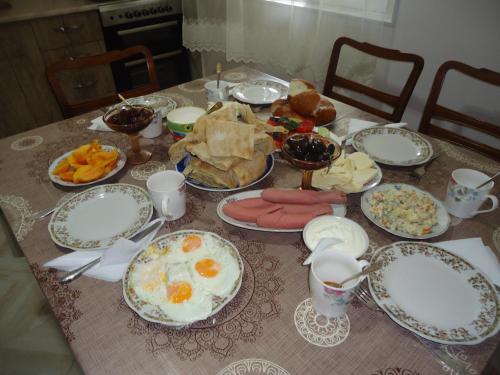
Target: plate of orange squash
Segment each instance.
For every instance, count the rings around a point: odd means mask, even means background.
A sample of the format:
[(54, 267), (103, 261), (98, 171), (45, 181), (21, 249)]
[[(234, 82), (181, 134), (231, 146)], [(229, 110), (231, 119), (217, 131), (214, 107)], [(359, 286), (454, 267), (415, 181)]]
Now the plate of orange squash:
[(126, 162), (126, 155), (119, 149), (109, 145), (101, 145), (98, 140), (93, 140), (92, 142), (82, 145), (77, 148), (67, 152), (57, 158), (50, 164), (48, 172), (50, 179), (55, 183), (64, 186), (81, 186), (93, 184), (109, 178), (114, 175), (123, 168)]

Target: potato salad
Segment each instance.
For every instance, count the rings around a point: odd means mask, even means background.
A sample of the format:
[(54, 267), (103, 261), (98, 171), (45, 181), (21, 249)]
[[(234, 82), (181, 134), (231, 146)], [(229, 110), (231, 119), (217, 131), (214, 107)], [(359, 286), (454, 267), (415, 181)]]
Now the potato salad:
[(389, 190), (375, 192), (369, 197), (370, 211), (374, 218), (387, 228), (393, 230), (401, 231), (409, 234), (418, 236), (427, 234), (431, 232), (433, 226), (437, 224), (437, 210), (436, 205), (433, 200), (426, 195), (414, 190), (390, 188)]

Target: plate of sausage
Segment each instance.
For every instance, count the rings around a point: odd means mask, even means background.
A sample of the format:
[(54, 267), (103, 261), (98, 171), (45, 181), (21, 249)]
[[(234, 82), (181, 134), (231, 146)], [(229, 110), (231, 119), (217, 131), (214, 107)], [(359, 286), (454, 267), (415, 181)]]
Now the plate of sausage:
[(246, 191), (229, 196), (220, 201), (217, 207), (217, 213), (220, 218), (227, 223), (242, 228), (259, 231), (274, 232), (300, 232), (309, 221), (316, 217), (323, 215), (332, 215), (344, 217), (347, 211), (345, 203), (346, 199), (345, 193), (336, 190), (328, 191), (299, 190), (291, 189), (267, 188), (269, 189)]

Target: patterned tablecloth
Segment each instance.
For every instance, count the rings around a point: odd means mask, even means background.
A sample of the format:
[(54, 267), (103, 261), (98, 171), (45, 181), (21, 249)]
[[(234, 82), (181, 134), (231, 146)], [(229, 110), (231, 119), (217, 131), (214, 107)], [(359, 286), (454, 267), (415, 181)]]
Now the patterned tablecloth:
[[(315, 315), (310, 304), (307, 280), (308, 267), (301, 265), (308, 253), (300, 233), (266, 233), (237, 228), (224, 223), (216, 214), (216, 203), (229, 194), (202, 191), (189, 187), (187, 193), (187, 215), (166, 225), (159, 234), (191, 228), (214, 232), (236, 244), (244, 263), (243, 285), (236, 297), (212, 319), (194, 324), (188, 328), (176, 329), (146, 322), (128, 308), (123, 299), (121, 282), (109, 283), (84, 277), (68, 285), (58, 284), (56, 271), (43, 268), (42, 264), (66, 252), (51, 241), (47, 228), (49, 218), (35, 222), (30, 219), (31, 213), (56, 204), (61, 199), (81, 189), (62, 188), (50, 182), (47, 172), (49, 162), (64, 152), (97, 137), (104, 143), (111, 143), (123, 149), (128, 147), (127, 136), (112, 132), (94, 132), (87, 130), (91, 120), (103, 113), (96, 111), (0, 140), (0, 204), (32, 268), (33, 272), (48, 300), (77, 359), (87, 374), (136, 374), (140, 373), (191, 374), (382, 374), (428, 375), (454, 372), (428, 351), (436, 345), (423, 345), (413, 334), (397, 325), (386, 314), (374, 312), (355, 300), (349, 308), (346, 319), (331, 322)], [(443, 155), (431, 164), (425, 177), (419, 181), (410, 176), (410, 168), (383, 167), (383, 182), (399, 182), (413, 184), (443, 200), (450, 172), (459, 167), (475, 168), (489, 174), (500, 170), (499, 163), (441, 141), (430, 140)], [(454, 218), (448, 231), (430, 242), (481, 236), (485, 244), (500, 254), (500, 209), (468, 220)], [(141, 140), (143, 146), (153, 152), (153, 159), (145, 165), (125, 168), (111, 179), (144, 187), (147, 177), (156, 171), (174, 168), (166, 152), (173, 141), (171, 135), (166, 133), (155, 140)], [(479, 374), (500, 340), (498, 335), (476, 346), (447, 346), (448, 355), (461, 362), (470, 374)], [(365, 218), (360, 208), (360, 194), (349, 194), (346, 216), (361, 224), (369, 234), (370, 242), (367, 258), (379, 247), (401, 239), (378, 228)], [(207, 103), (203, 86), (207, 79), (200, 79), (159, 92), (177, 101), (178, 106), (193, 105), (206, 107)], [(298, 186), (302, 174), (279, 158), (271, 175), (254, 188)], [(274, 79), (270, 76), (245, 68), (239, 68), (222, 74), (224, 80), (238, 82), (254, 79)], [(374, 118), (342, 103), (336, 103), (339, 119), (334, 126), (340, 133), (348, 118)], [(498, 183), (493, 193), (499, 194)]]

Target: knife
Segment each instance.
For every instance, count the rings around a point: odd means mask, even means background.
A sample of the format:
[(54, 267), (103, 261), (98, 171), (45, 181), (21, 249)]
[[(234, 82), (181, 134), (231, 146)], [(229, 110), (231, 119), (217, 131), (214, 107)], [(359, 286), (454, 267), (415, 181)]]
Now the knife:
[[(101, 262), (101, 256), (92, 261), (76, 269), (67, 272), (62, 275), (59, 279), (62, 284), (68, 283), (76, 279), (86, 271)], [(131, 241), (136, 242), (142, 239), (151, 233), (160, 228), (163, 223), (164, 222), (160, 220), (152, 225), (146, 227), (130, 238)]]

